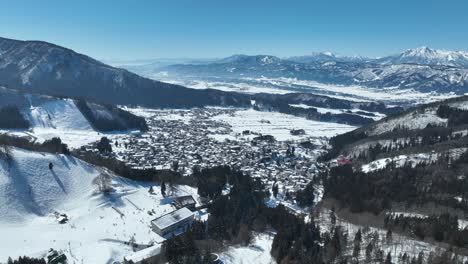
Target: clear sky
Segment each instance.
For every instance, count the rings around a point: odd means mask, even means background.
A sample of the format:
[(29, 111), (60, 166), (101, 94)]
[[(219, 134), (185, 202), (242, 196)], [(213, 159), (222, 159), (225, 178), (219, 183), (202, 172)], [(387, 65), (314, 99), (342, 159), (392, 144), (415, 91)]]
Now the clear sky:
[(25, 40), (43, 40), (65, 46), (99, 59), (142, 59), (179, 57), (222, 57), (234, 54), (270, 54), (280, 56), (301, 55), (316, 51), (330, 51), (350, 55), (380, 56), (423, 45), (438, 48), (461, 50), (468, 50), (468, 0), (445, 0), (441, 1), (427, 0), (308, 0), (163, 0), (93, 0), (66, 1), (62, 0), (4, 0), (0, 9), (0, 36)]

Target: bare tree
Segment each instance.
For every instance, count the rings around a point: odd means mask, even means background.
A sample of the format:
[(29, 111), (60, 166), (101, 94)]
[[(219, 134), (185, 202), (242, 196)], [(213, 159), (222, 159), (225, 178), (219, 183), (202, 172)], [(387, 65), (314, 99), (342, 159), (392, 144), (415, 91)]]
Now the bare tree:
[(107, 194), (111, 192), (112, 192), (113, 189), (111, 185), (111, 177), (108, 173), (102, 172), (94, 179), (93, 180), (93, 184), (95, 184), (100, 192)]
[(0, 145), (0, 159), (1, 159), (5, 161), (9, 164), (13, 161), (13, 157), (11, 153), (11, 149), (10, 146), (6, 145)]

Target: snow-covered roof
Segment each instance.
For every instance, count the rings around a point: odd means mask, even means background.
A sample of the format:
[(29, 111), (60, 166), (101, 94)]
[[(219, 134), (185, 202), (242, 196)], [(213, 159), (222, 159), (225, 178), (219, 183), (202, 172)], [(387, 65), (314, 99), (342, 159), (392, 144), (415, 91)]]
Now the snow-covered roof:
[(188, 209), (185, 207), (167, 214), (153, 220), (152, 219), (152, 223), (160, 229), (164, 229), (172, 225), (182, 221), (188, 218), (193, 216), (193, 212)]

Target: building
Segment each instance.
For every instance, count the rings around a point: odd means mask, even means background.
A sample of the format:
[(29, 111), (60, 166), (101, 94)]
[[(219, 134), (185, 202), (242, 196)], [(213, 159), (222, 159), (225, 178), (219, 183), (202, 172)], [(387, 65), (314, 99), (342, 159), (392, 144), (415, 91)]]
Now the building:
[(179, 232), (183, 232), (190, 228), (194, 220), (194, 213), (187, 208), (183, 207), (183, 208), (177, 210), (162, 216), (151, 221), (151, 226), (153, 231), (162, 236), (170, 234), (175, 234)]
[(173, 200), (173, 205), (178, 209), (185, 207), (193, 211), (195, 210), (196, 206), (196, 202), (194, 198), (190, 195), (186, 195), (188, 196), (183, 196), (175, 197)]

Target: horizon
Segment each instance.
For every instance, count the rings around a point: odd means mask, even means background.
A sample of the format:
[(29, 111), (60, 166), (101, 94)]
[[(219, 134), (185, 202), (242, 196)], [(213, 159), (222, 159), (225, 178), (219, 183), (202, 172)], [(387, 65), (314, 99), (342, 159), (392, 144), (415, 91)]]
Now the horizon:
[(255, 55), (262, 54), (284, 57), (308, 55), (314, 52), (330, 51), (336, 54), (349, 56), (380, 57), (397, 53), (414, 47), (427, 46), (435, 49), (468, 51), (468, 36), (461, 33), (468, 22), (464, 12), (468, 7), (468, 3), (460, 0), (444, 1), (443, 5), (434, 2), (418, 1), (407, 2), (400, 0), (389, 3), (377, 3), (368, 0), (352, 3), (345, 1), (297, 1), (291, 4), (275, 3), (268, 1), (220, 3), (216, 1), (195, 2), (187, 0), (171, 3), (160, 1), (144, 1), (136, 3), (123, 1), (116, 3), (111, 1), (68, 3), (52, 0), (46, 4), (30, 0), (8, 3), (0, 12), (0, 36), (20, 40), (40, 40), (63, 46), (104, 61), (119, 60), (147, 60), (166, 58), (222, 58), (237, 54)]
[[(166, 57), (140, 58), (121, 59), (121, 58), (110, 59), (94, 58), (104, 62), (115, 62), (113, 63), (122, 62), (136, 62), (140, 63), (145, 62), (151, 63), (157, 60), (199, 60), (201, 61), (206, 60), (206, 61), (222, 59), (237, 56), (270, 56), (277, 57), (281, 59), (285, 59), (294, 57), (309, 56), (317, 54), (321, 54), (340, 57), (359, 57), (371, 59), (377, 59), (388, 56), (397, 55), (401, 53), (406, 51), (427, 48), (431, 50), (440, 51), (468, 52), (468, 50), (452, 50), (441, 48), (436, 48), (422, 45), (417, 47), (407, 48), (398, 52), (390, 54), (383, 54), (379, 56), (366, 56), (358, 54), (344, 54), (335, 52), (330, 50), (316, 51), (311, 51), (306, 54), (298, 54), (294, 55), (282, 56), (274, 54), (256, 54), (236, 53), (220, 57)], [(22, 41), (32, 41), (45, 42), (50, 44), (57, 45), (61, 47), (69, 49), (68, 47), (55, 43), (43, 40), (37, 39), (17, 39), (1, 36), (0, 38)], [(74, 51), (81, 54), (90, 56), (89, 55), (72, 49)]]

